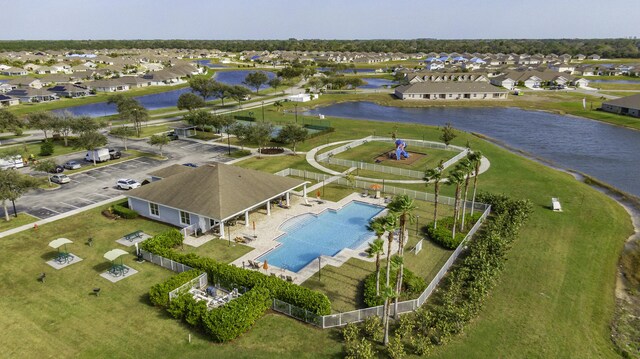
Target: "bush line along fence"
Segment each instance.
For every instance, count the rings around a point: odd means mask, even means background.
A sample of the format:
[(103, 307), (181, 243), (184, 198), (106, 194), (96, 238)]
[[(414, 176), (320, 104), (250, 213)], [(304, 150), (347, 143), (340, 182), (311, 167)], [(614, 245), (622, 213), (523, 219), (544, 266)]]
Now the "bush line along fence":
[[(329, 315), (320, 316), (282, 301), (274, 299), (273, 310), (324, 329), (329, 328), (343, 326), (349, 323), (354, 323), (363, 321), (367, 318), (373, 316), (383, 316), (383, 306), (370, 307), (353, 311)], [(397, 310), (398, 314), (406, 313), (414, 311), (423, 305), (434, 291), (443, 277), (444, 277), (465, 247), (467, 243), (477, 231), (490, 213), (491, 206), (485, 205), (486, 207), (482, 215), (451, 255), (432, 281), (417, 299), (398, 302)], [(395, 305), (390, 305), (390, 315), (394, 316), (396, 312)]]
[[(317, 161), (348, 167), (354, 167), (360, 169), (403, 176), (420, 179), (424, 178), (424, 172), (374, 164), (367, 163), (359, 161), (354, 161), (334, 158), (333, 156), (372, 141), (386, 142), (393, 143), (395, 140), (391, 138), (383, 137), (368, 136), (368, 137), (353, 141), (329, 151), (316, 156)], [(442, 164), (446, 168), (452, 165), (467, 155), (470, 149), (452, 145), (447, 146), (441, 143), (429, 141), (415, 140), (403, 140), (410, 146), (432, 148), (456, 152), (460, 152)]]
[[(382, 184), (381, 192), (387, 194), (405, 194), (415, 199), (431, 202), (435, 202), (435, 196), (434, 194), (398, 187), (386, 185), (383, 179), (382, 183), (359, 180), (355, 180), (351, 183), (345, 177), (340, 177), (336, 178), (336, 176), (313, 172), (305, 170), (301, 170), (290, 168), (286, 168), (274, 174), (280, 176), (291, 176), (314, 180), (315, 181), (336, 184), (343, 186), (370, 190), (373, 184)], [(439, 195), (438, 198), (438, 203), (453, 206), (455, 201), (455, 198)], [(474, 206), (474, 210), (484, 211), (488, 205), (483, 203), (476, 202)], [(470, 200), (463, 204), (464, 200), (460, 200), (461, 205), (464, 205), (467, 209), (471, 209), (472, 203)]]

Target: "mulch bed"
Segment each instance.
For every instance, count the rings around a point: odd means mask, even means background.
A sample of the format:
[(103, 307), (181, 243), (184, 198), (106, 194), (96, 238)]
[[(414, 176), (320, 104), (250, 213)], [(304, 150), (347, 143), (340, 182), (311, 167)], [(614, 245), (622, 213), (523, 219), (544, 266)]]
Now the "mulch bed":
[(274, 154), (280, 154), (284, 152), (284, 149), (282, 148), (277, 147), (275, 148), (262, 148), (260, 151), (261, 154), (269, 154), (267, 155)]

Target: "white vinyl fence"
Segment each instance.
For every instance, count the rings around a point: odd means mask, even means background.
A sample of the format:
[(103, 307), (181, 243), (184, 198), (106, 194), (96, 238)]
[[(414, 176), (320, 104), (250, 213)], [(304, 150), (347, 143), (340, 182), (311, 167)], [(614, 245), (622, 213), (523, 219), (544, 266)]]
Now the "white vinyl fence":
[(194, 287), (200, 289), (205, 288), (208, 284), (207, 273), (205, 272), (195, 278), (175, 289), (169, 293), (169, 301), (172, 302), (173, 298), (189, 290)]

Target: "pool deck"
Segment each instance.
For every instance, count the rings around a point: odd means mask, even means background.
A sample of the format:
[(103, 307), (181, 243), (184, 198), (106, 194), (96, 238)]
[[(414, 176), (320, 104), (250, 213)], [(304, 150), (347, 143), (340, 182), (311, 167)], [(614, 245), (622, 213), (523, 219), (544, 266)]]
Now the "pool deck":
[[(360, 193), (354, 193), (336, 202), (322, 200), (320, 204), (317, 199), (308, 199), (308, 207), (302, 197), (292, 196), (290, 209), (285, 209), (276, 207), (271, 210), (271, 215), (267, 216), (263, 213), (251, 213), (251, 220), (256, 223), (256, 238), (247, 244), (255, 249), (231, 263), (239, 267), (250, 268), (249, 260), (254, 261), (261, 256), (277, 247), (280, 243), (276, 239), (284, 233), (279, 228), (284, 222), (294, 217), (307, 213), (318, 214), (327, 209), (337, 210), (352, 201), (358, 201), (385, 207), (384, 198), (363, 197)], [(290, 276), (295, 284), (299, 284), (304, 282), (318, 271), (318, 259), (315, 259), (299, 271), (294, 272), (268, 264), (268, 270), (262, 269), (262, 262), (259, 271), (266, 274), (281, 277)], [(321, 261), (322, 268), (328, 264), (335, 266), (340, 266), (352, 257), (373, 262), (374, 258), (368, 258), (364, 251), (368, 246), (366, 241), (356, 250), (345, 248), (333, 257), (322, 256)], [(243, 237), (253, 237), (253, 228), (238, 225), (230, 228), (230, 238)], [(397, 241), (392, 244), (392, 252), (397, 249)], [(385, 215), (386, 210), (378, 214)]]

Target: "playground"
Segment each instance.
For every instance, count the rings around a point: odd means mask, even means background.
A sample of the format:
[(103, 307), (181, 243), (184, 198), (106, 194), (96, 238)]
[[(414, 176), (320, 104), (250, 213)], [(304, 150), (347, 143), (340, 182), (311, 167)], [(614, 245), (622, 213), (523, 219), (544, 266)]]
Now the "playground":
[(447, 161), (459, 153), (455, 151), (414, 146), (407, 146), (403, 149), (407, 157), (401, 154), (400, 160), (396, 159), (397, 151), (397, 146), (393, 143), (377, 141), (371, 141), (358, 146), (354, 147), (349, 150), (335, 155), (335, 158), (362, 162), (409, 169), (423, 171), (428, 168), (434, 168), (442, 161)]

